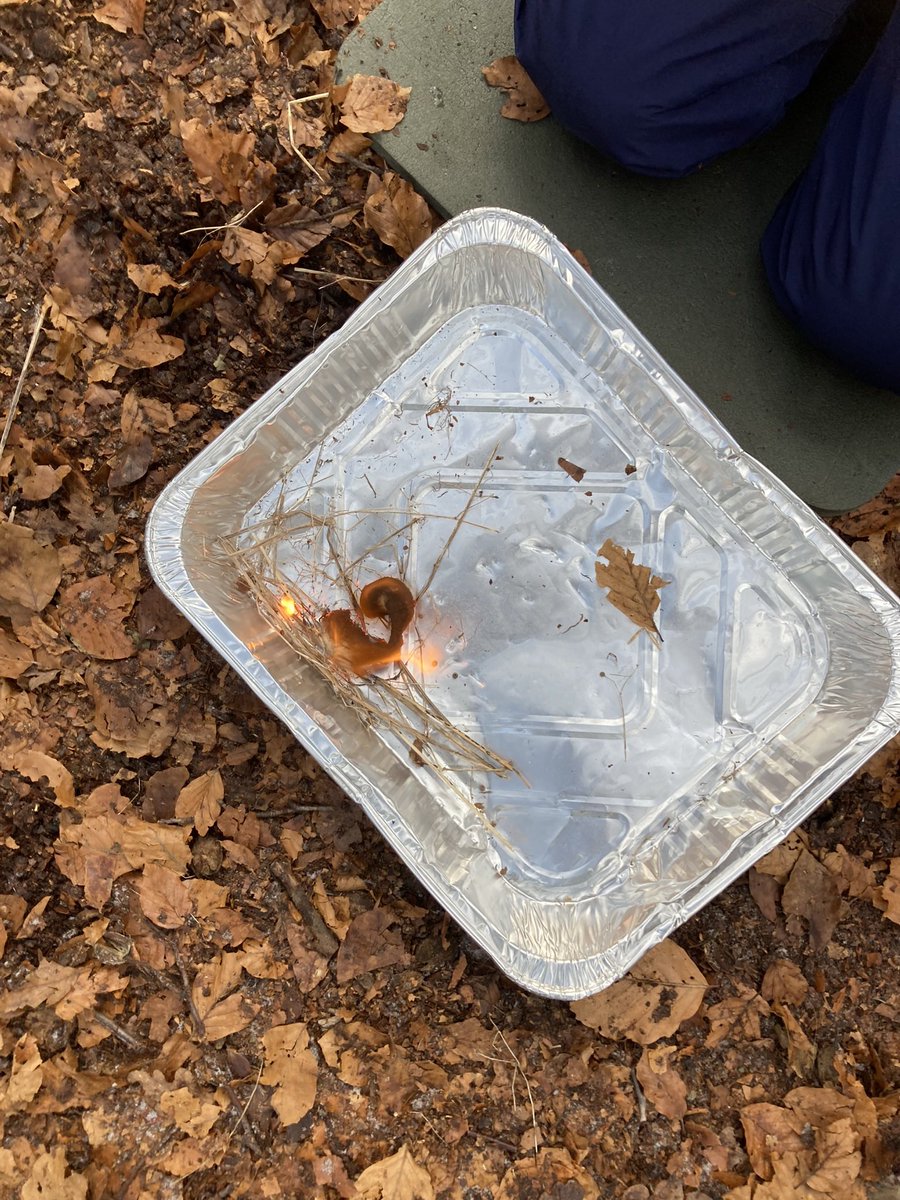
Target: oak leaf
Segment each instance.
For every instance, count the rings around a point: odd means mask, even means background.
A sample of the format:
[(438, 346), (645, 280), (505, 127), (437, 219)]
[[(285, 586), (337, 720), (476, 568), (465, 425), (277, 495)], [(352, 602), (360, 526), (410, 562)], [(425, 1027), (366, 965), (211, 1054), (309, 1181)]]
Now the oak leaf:
[(663, 1038), (672, 1036), (681, 1024), (699, 1010), (708, 983), (684, 950), (668, 939), (652, 949), (620, 980), (596, 995), (572, 1003), (571, 1007), (577, 1019), (590, 1028), (599, 1029), (604, 1036), (613, 1040), (628, 1039), (642, 1045), (649, 1045)]
[(500, 88), (507, 93), (507, 97), (501, 109), (501, 116), (522, 122), (537, 122), (550, 114), (550, 108), (524, 68), (514, 54), (494, 60), (489, 66), (482, 67), (482, 74), (488, 86)]
[(771, 1180), (774, 1172), (774, 1159), (803, 1150), (804, 1144), (797, 1127), (796, 1117), (789, 1110), (767, 1102), (746, 1105), (741, 1111), (740, 1116), (744, 1131), (747, 1154), (755, 1174), (764, 1180)]
[(266, 1064), (261, 1079), (262, 1084), (275, 1087), (271, 1102), (283, 1126), (293, 1125), (310, 1111), (315, 1101), (317, 1082), (317, 1061), (309, 1046), (309, 1038), (306, 1025), (301, 1023), (273, 1027), (263, 1036)]
[(663, 641), (653, 617), (660, 605), (660, 589), (668, 585), (669, 581), (654, 575), (650, 568), (635, 563), (633, 551), (625, 549), (607, 538), (597, 553), (597, 558), (607, 558), (607, 565), (599, 561), (595, 564), (595, 573), (598, 586), (608, 589), (607, 599), (641, 630), (646, 631), (657, 646)]
[(390, 171), (386, 171), (381, 188), (369, 196), (365, 201), (364, 212), (367, 226), (374, 231), (382, 242), (393, 247), (401, 258), (405, 258), (429, 237), (433, 228), (432, 214), (426, 201), (418, 195), (408, 182)]
[(403, 1145), (395, 1154), (366, 1168), (355, 1182), (358, 1197), (362, 1200), (434, 1200), (435, 1193), (430, 1174), (416, 1163), (407, 1145)]
[(767, 1001), (790, 1004), (795, 1006), (801, 1004), (808, 993), (809, 985), (799, 966), (790, 960), (778, 959), (767, 968), (761, 987), (761, 994)]
[(342, 124), (353, 132), (362, 133), (384, 132), (392, 129), (404, 118), (411, 90), (381, 76), (367, 76), (356, 74), (346, 83), (332, 90), (332, 98), (340, 110)]

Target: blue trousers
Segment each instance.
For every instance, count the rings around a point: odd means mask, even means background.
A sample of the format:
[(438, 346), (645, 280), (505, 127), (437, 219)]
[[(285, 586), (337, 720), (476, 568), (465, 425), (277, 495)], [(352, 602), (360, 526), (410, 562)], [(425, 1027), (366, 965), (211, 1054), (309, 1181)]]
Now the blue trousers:
[[(563, 126), (633, 171), (678, 178), (770, 129), (805, 86), (828, 47), (840, 31), (853, 0), (696, 0), (674, 5), (666, 0), (516, 0), (516, 52)], [(810, 339), (870, 382), (900, 392), (900, 9), (898, 5), (870, 61), (834, 109), (811, 163), (781, 202), (764, 235), (761, 248), (766, 274), (778, 304)]]

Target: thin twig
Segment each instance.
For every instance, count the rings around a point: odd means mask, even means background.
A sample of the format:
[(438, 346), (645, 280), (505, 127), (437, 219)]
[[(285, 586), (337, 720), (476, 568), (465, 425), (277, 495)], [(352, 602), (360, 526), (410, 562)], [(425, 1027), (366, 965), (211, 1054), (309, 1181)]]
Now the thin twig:
[(291, 146), (295, 153), (309, 170), (315, 175), (320, 182), (325, 183), (324, 177), (306, 157), (298, 147), (295, 140), (294, 133), (292, 111), (293, 105), (297, 104), (301, 104), (318, 97), (307, 97), (294, 100), (289, 100), (286, 107), (288, 124), (288, 133)]
[[(247, 1116), (248, 1109), (259, 1087), (261, 1075), (263, 1070), (263, 1063), (260, 1064), (256, 1080), (247, 1101), (240, 1110), (237, 1121), (227, 1136), (228, 1142), (232, 1139), (238, 1127), (243, 1126), (247, 1142), (251, 1150), (258, 1158), (262, 1158), (263, 1152)], [(235, 1107), (240, 1108), (240, 1101), (231, 1083), (225, 1083), (225, 1089)]]
[(248, 807), (247, 812), (274, 819), (291, 817), (308, 813), (326, 811), (334, 807), (333, 805), (323, 804), (299, 805), (286, 807), (282, 809), (275, 810), (262, 806)]
[(459, 515), (453, 529), (433, 565), (430, 573), (425, 583), (416, 596), (416, 603), (425, 594), (433, 581), (441, 564), (475, 500), (500, 448), (498, 443), (491, 452), (485, 465), (462, 511)]
[(193, 998), (192, 989), (181, 955), (179, 947), (176, 942), (173, 946), (176, 964), (181, 978), (185, 995), (196, 1033), (203, 1040), (207, 1039), (205, 1025)]
[(308, 268), (294, 267), (294, 272), (309, 275), (329, 278), (331, 282), (337, 282), (346, 281), (377, 285), (384, 282), (384, 278), (377, 279), (356, 276), (325, 270)]
[(297, 909), (313, 937), (319, 950), (325, 957), (330, 958), (336, 953), (339, 947), (338, 941), (289, 869), (278, 861), (271, 865), (271, 872), (284, 887), (293, 905)]
[(95, 1009), (91, 1011), (91, 1018), (107, 1030), (127, 1047), (138, 1052), (147, 1053), (150, 1049), (149, 1045), (142, 1039), (132, 1034), (124, 1027)]
[(234, 217), (225, 223), (216, 226), (206, 227), (194, 227), (180, 232), (182, 236), (196, 232), (209, 233), (221, 232), (240, 227), (264, 202), (260, 201), (246, 211), (242, 210)]
[[(538, 1153), (539, 1134), (532, 1090), (527, 1076), (499, 1026), (491, 1018), (491, 1022), (508, 1053), (516, 1071), (521, 1075), (525, 1085), (530, 1107), (534, 1139), (533, 1152), (536, 1158)], [(513, 1102), (515, 1110), (515, 1095), (513, 1091)]]
[(18, 407), (28, 369), (35, 351), (46, 313), (50, 304), (49, 299), (45, 296), (35, 310), (35, 323), (31, 338), (9, 408), (4, 428), (0, 440), (0, 458), (2, 458)]

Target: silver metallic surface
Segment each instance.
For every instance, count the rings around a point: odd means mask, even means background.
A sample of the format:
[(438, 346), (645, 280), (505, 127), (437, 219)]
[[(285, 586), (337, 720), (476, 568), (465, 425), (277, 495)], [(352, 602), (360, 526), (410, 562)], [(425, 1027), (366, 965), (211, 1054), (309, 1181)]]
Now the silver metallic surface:
[[(802, 502), (740, 448), (564, 248), (539, 224), (510, 212), (484, 209), (465, 213), (444, 225), (331, 337), (199, 455), (166, 489), (150, 515), (146, 554), (159, 586), (364, 810), (412, 871), (514, 980), (546, 996), (575, 999), (602, 989), (786, 835), (900, 728), (900, 602)], [(427, 581), (451, 527), (494, 450), (497, 458), (418, 608), (415, 631), (428, 692), (455, 724), (513, 762), (524, 777), (463, 779), (464, 801), (337, 701), (324, 680), (298, 660), (240, 589), (219, 537), (265, 518), (279, 500), (302, 497), (339, 517), (346, 559), (360, 558), (357, 584), (401, 570), (415, 593)], [(660, 647), (612, 605), (594, 579), (595, 554), (608, 537), (667, 581), (657, 613)], [(303, 561), (288, 542), (277, 550), (280, 570), (305, 588)], [(557, 465), (560, 456), (586, 470), (578, 482)], [(416, 518), (398, 554), (398, 528)]]

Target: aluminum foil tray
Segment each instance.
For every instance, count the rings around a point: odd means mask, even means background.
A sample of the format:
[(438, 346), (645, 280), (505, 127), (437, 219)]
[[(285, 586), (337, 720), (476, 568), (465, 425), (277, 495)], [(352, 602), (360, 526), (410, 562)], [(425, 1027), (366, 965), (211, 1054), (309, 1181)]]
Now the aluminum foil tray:
[[(897, 599), (797, 497), (741, 449), (560, 243), (539, 224), (506, 210), (467, 211), (442, 227), (332, 336), (211, 444), (168, 486), (153, 510), (146, 539), (150, 568), (163, 591), (362, 808), (405, 863), (513, 980), (545, 996), (574, 999), (599, 991), (778, 842), (900, 728), (900, 610)], [(365, 726), (316, 670), (300, 660), (240, 585), (220, 536), (261, 527), (275, 510), (300, 503), (330, 515), (356, 587), (383, 574), (403, 574), (414, 593), (429, 582), (407, 642), (424, 689), (455, 726), (514, 763), (520, 775), (460, 774), (452, 787), (383, 731)], [(658, 644), (612, 604), (594, 576), (597, 551), (609, 538), (662, 579)], [(300, 530), (270, 549), (283, 578), (307, 593), (310, 543)], [(474, 500), (443, 558), (440, 553), (469, 496)], [(580, 480), (559, 466), (560, 458), (585, 469)], [(377, 684), (357, 684), (379, 704)]]

